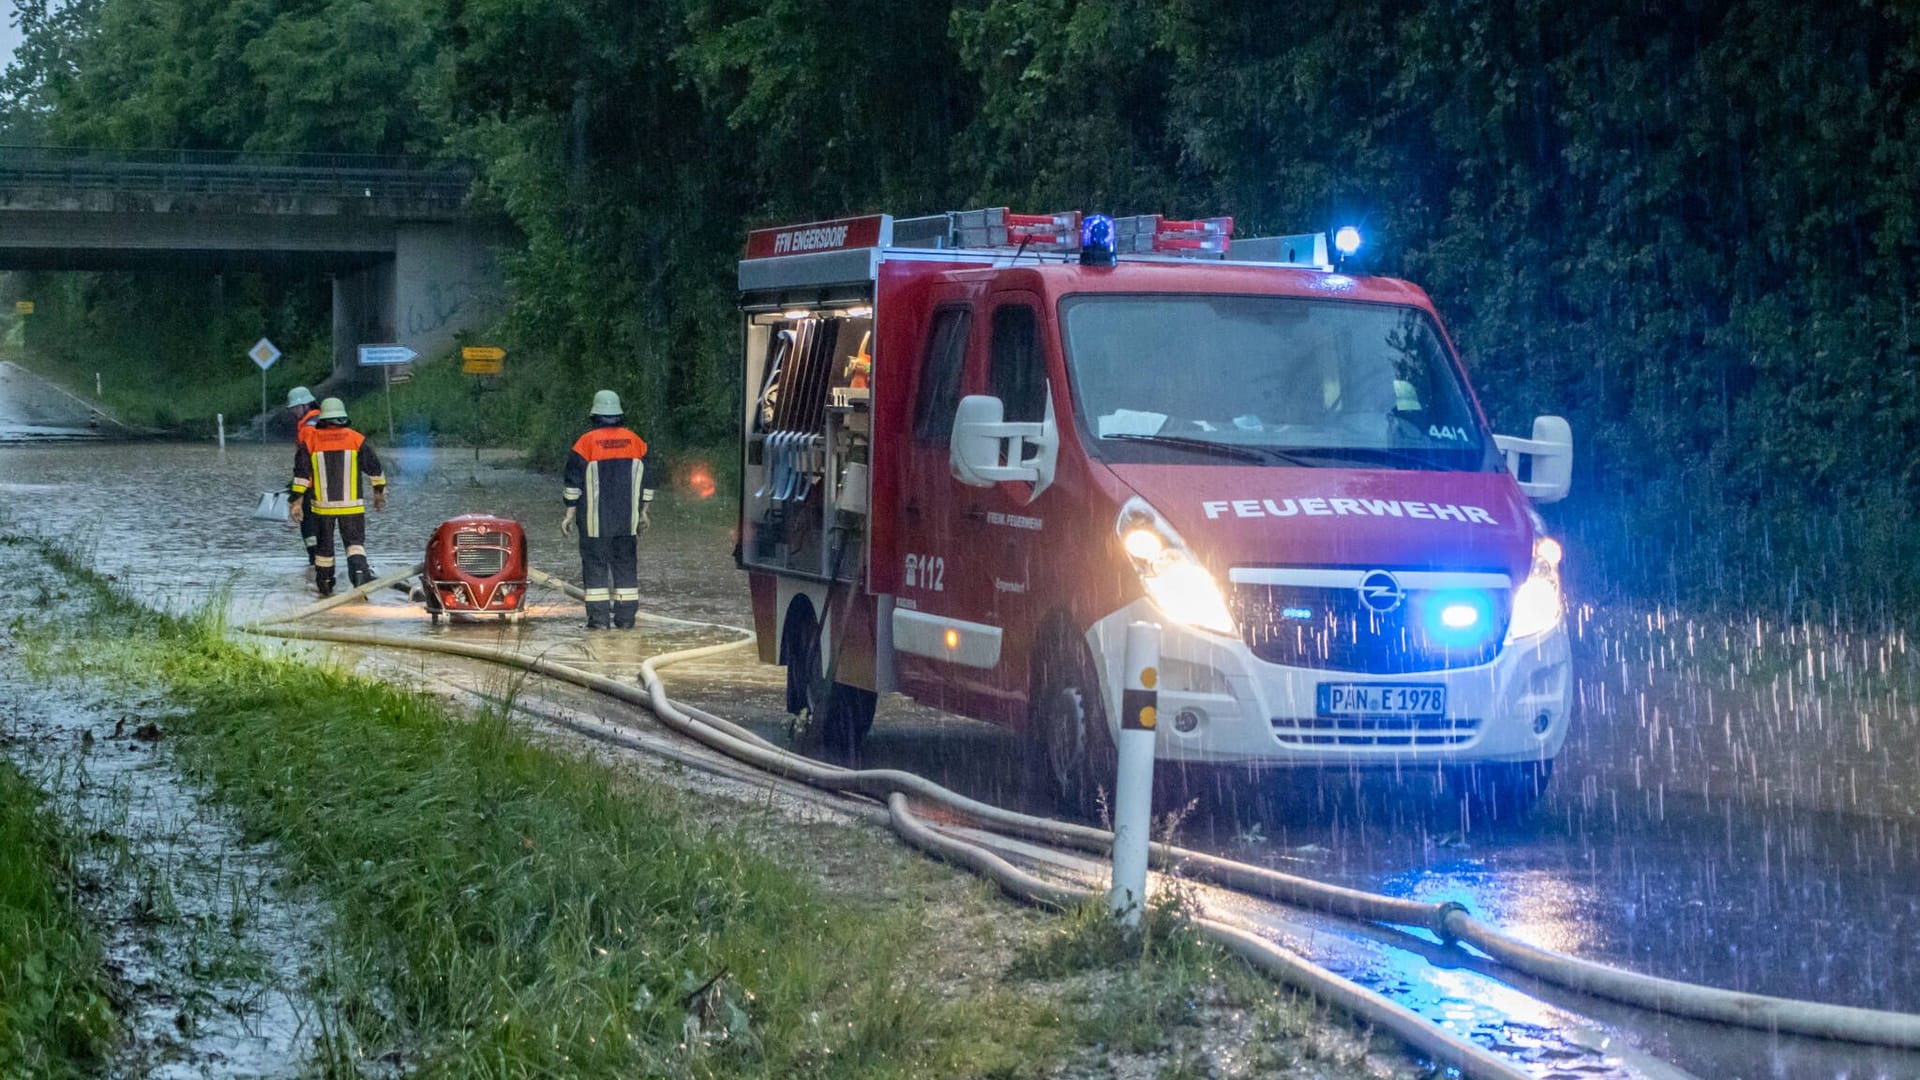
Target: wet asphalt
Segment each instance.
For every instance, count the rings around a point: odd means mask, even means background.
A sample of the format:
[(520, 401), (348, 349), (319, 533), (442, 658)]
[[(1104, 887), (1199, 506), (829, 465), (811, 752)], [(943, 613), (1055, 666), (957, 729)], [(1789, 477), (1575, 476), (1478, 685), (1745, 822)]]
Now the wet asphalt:
[[(1920, 661), (1898, 632), (1777, 625), (1766, 619), (1623, 607), (1574, 613), (1580, 706), (1550, 793), (1524, 823), (1494, 826), (1468, 820), (1425, 773), (1200, 774), (1167, 792), (1182, 843), (1328, 880), (1425, 900), (1455, 900), (1527, 941), (1650, 973), (1747, 991), (1920, 1012)], [(291, 466), (291, 446), (16, 442), (0, 448), (0, 510), (14, 527), (62, 540), (148, 599), (184, 611), (224, 596), (235, 621), (307, 602), (296, 532), (252, 515), (260, 493), (281, 486)], [(506, 455), (382, 446), (395, 471), (390, 510), (369, 519), (369, 544), (377, 573), (416, 562), (433, 525), (460, 512), (495, 512), (527, 522), (535, 565), (576, 576), (570, 543), (558, 535), (558, 481), (517, 469)], [(1559, 994), (1583, 1014), (1630, 1033), (1641, 1048), (1704, 1077), (1920, 1077), (1920, 1057), (1680, 1023)], [(1027, 778), (1028, 747), (1015, 734), (890, 697), (863, 753), (863, 764), (914, 769), (966, 793), (1017, 807), (1044, 810)], [(745, 582), (731, 561), (731, 517), (723, 502), (676, 490), (656, 506), (657, 527), (642, 543), (643, 603), (665, 615), (748, 625)], [(614, 673), (632, 672), (644, 656), (726, 635), (680, 630), (585, 636), (575, 607), (552, 597), (525, 624), (432, 627), (396, 594), (342, 610), (334, 620), (391, 633), (501, 638)], [(740, 653), (672, 669), (676, 696), (742, 721), (770, 737), (785, 732), (778, 671)], [(1391, 985), (1395, 967), (1428, 962), (1395, 948), (1355, 977)], [(0, 396), (0, 430), (19, 420)], [(41, 410), (34, 428), (60, 427)]]

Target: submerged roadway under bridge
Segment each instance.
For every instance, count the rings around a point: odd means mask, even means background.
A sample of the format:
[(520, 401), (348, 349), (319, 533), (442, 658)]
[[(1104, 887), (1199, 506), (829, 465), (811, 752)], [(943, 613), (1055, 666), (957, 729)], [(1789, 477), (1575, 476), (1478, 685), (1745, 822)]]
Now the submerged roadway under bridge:
[(426, 357), (452, 348), (458, 334), (489, 323), (501, 310), (503, 291), (493, 249), (507, 237), (502, 225), (474, 213), (467, 204), (471, 176), (457, 165), (396, 157), (171, 150), (125, 151), (0, 145), (0, 270), (117, 270), (138, 271), (298, 269), (330, 274), (333, 292), (333, 358), (336, 379), (353, 375), (358, 344), (398, 343)]

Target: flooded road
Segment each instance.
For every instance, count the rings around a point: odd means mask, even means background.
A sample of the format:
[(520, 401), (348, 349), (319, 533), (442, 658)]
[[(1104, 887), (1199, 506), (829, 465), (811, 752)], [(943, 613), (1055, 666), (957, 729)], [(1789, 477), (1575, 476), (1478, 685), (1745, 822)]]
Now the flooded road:
[(0, 361), (0, 444), (18, 442), (42, 442), (52, 440), (99, 438), (103, 423), (110, 432), (117, 427), (110, 421), (105, 421), (91, 404), (10, 361)]
[[(1181, 842), (1323, 879), (1426, 900), (1455, 900), (1530, 942), (1647, 972), (1747, 991), (1920, 1012), (1920, 720), (1915, 711), (1920, 662), (1901, 635), (1621, 608), (1578, 613), (1579, 711), (1551, 791), (1524, 825), (1490, 829), (1464, 820), (1428, 775), (1193, 775), (1186, 785), (1198, 803), (1178, 827)], [(0, 447), (0, 508), (17, 528), (60, 539), (151, 601), (185, 611), (225, 594), (236, 621), (307, 602), (297, 532), (250, 516), (260, 493), (284, 484), (292, 449), (144, 444), (70, 444)], [(393, 466), (392, 506), (369, 519), (369, 548), (377, 574), (416, 563), (433, 525), (460, 512), (496, 512), (527, 523), (534, 564), (575, 578), (573, 545), (558, 534), (558, 481), (516, 468), (506, 456), (380, 447)], [(1026, 781), (1027, 748), (1015, 735), (894, 698), (884, 702), (863, 762), (915, 770), (969, 794), (1018, 807), (1044, 810)], [(643, 605), (664, 615), (748, 625), (745, 580), (733, 567), (728, 508), (667, 493), (640, 551)], [(1920, 1076), (1920, 1058), (1639, 1017), (1613, 1006), (1582, 1007), (1639, 1033), (1644, 1049), (1705, 1077)], [(649, 654), (720, 637), (686, 628), (586, 637), (578, 608), (550, 594), (521, 628), (479, 625), (435, 629), (397, 594), (340, 610), (334, 624), (491, 640), (505, 633), (557, 658), (624, 675)], [(670, 669), (675, 695), (777, 737), (785, 731), (779, 671), (735, 653)]]

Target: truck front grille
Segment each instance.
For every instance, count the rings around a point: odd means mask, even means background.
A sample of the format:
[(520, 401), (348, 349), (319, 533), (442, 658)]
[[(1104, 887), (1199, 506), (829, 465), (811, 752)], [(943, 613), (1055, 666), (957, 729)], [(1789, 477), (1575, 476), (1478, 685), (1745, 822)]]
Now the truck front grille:
[(1443, 747), (1464, 745), (1477, 737), (1480, 720), (1438, 717), (1309, 717), (1305, 718), (1274, 718), (1271, 722), (1274, 736), (1281, 744), (1289, 746), (1402, 747)]
[(490, 577), (500, 574), (506, 565), (509, 541), (506, 534), (499, 532), (461, 532), (454, 535), (454, 559), (456, 567), (463, 573), (475, 577)]
[(1263, 661), (1293, 667), (1373, 674), (1398, 674), (1472, 667), (1488, 663), (1498, 654), (1510, 613), (1510, 597), (1505, 589), (1490, 593), (1492, 619), (1478, 642), (1464, 644), (1436, 641), (1419, 615), (1438, 594), (1414, 589), (1396, 609), (1380, 615), (1365, 607), (1357, 588), (1235, 583), (1229, 596), (1245, 644)]

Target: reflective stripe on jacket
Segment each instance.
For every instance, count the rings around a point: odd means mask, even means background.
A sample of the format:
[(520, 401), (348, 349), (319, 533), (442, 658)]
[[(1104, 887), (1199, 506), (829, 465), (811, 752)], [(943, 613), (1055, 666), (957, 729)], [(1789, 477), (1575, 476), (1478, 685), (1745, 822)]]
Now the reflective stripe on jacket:
[(361, 434), (343, 426), (315, 426), (308, 431), (296, 453), (294, 478), (289, 490), (296, 496), (312, 491), (312, 512), (323, 515), (363, 514), (366, 509), (360, 479), (364, 473), (376, 489), (385, 485), (382, 467), (377, 456)]
[(642, 502), (652, 498), (646, 474), (647, 443), (636, 434), (620, 425), (593, 428), (578, 439), (569, 454), (564, 476), (563, 502), (570, 507), (580, 507), (580, 526), (587, 537), (637, 535)]

